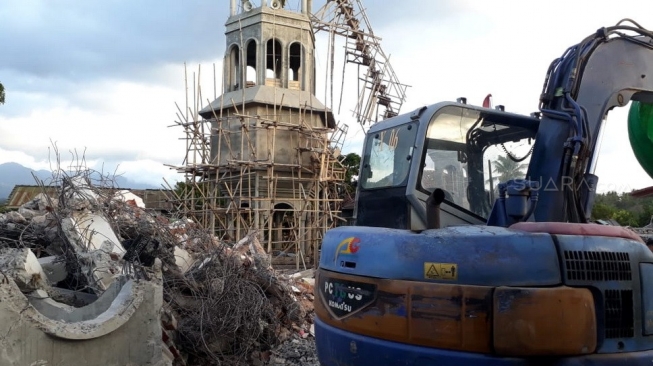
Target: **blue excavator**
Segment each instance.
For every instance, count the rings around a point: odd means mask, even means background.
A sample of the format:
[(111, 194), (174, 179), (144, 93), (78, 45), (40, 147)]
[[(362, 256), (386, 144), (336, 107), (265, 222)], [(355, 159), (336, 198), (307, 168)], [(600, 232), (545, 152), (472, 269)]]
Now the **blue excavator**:
[[(320, 363), (325, 366), (390, 365), (440, 366), (469, 365), (652, 365), (653, 361), (653, 253), (640, 237), (624, 227), (594, 223), (591, 214), (599, 178), (594, 174), (606, 114), (615, 107), (629, 107), (628, 128), (631, 146), (641, 166), (653, 177), (653, 33), (628, 18), (613, 26), (601, 28), (566, 51), (549, 65), (537, 113), (522, 115), (495, 108), (470, 105), (463, 99), (435, 104), (376, 123), (366, 133), (358, 182), (354, 226), (337, 227), (325, 233), (315, 287), (315, 336)], [(628, 172), (615, 172), (627, 180)]]

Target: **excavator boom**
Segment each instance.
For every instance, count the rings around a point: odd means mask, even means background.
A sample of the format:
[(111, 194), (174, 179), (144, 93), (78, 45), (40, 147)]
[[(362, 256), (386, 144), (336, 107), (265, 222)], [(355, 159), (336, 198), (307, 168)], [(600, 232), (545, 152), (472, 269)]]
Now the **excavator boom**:
[(537, 180), (544, 186), (553, 186), (557, 189), (542, 189), (534, 215), (535, 221), (578, 222), (588, 222), (591, 212), (594, 191), (599, 177), (594, 176), (598, 155), (598, 146), (607, 113), (614, 107), (624, 107), (631, 101), (653, 103), (653, 33), (636, 25), (625, 25), (623, 20), (615, 26), (602, 28), (565, 52), (562, 56), (554, 61), (548, 71), (540, 105), (542, 117), (527, 175), (528, 179)]

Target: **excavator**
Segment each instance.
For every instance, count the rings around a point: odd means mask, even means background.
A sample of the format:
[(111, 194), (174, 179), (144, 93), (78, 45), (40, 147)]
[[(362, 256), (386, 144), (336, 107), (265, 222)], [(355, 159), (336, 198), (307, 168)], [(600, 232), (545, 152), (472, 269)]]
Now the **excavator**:
[(591, 214), (599, 179), (595, 173), (606, 116), (615, 107), (627, 107), (630, 145), (641, 167), (653, 178), (653, 33), (629, 18), (613, 26), (603, 27), (571, 47), (549, 65), (537, 111), (525, 116), (501, 108), (469, 105), (464, 98), (431, 105), (373, 124), (366, 133), (358, 180), (354, 225), (333, 228), (324, 235), (315, 288), (315, 336), (319, 361), (323, 366), (390, 365), (440, 366), (467, 365), (651, 365), (653, 361), (653, 253), (642, 239), (628, 228), (594, 222)]

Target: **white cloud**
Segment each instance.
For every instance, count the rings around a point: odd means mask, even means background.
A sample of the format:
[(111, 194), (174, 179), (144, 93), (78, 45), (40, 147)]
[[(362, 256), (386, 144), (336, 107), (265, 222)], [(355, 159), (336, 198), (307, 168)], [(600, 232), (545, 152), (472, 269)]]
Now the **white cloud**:
[(13, 150), (7, 150), (0, 148), (0, 164), (14, 162), (22, 165), (34, 170), (46, 169), (50, 169), (50, 165), (44, 160), (37, 161), (33, 156), (29, 155), (22, 151)]
[[(171, 127), (177, 119), (176, 101), (185, 110), (184, 75), (183, 65), (169, 65), (157, 71), (168, 85), (177, 84), (176, 88), (170, 86), (101, 79), (80, 83), (74, 92), (65, 96), (54, 96), (37, 92), (21, 92), (14, 94), (9, 91), (12, 100), (34, 106), (27, 113), (19, 116), (0, 116), (0, 162), (14, 161), (35, 169), (50, 169), (48, 154), (54, 143), (64, 161), (70, 161), (72, 150), (87, 157), (89, 167), (97, 168), (103, 163), (114, 166), (120, 161), (126, 177), (139, 182), (161, 185), (161, 176), (173, 179), (168, 168), (162, 164), (181, 164), (185, 150), (182, 128), (175, 126)], [(189, 100), (193, 104), (193, 70), (189, 70)], [(208, 99), (213, 99), (213, 88), (211, 84)], [(212, 69), (210, 77), (212, 85)]]
[[(366, 7), (374, 7), (377, 18), (370, 18), (375, 33), (382, 38), (382, 44), (401, 82), (411, 85), (402, 112), (408, 112), (421, 106), (465, 96), (471, 104), (480, 104), (487, 93), (492, 93), (495, 104), (504, 104), (507, 110), (526, 114), (537, 110), (538, 99), (549, 63), (567, 48), (602, 26), (612, 25), (622, 18), (653, 12), (653, 2), (621, 1), (618, 6), (597, 6), (595, 1), (550, 1), (545, 5), (514, 0), (491, 1), (483, 0), (462, 0), (446, 2), (448, 11), (441, 14), (435, 12), (431, 1), (408, 1), (391, 17), (375, 9), (385, 7), (391, 12), (394, 2), (366, 0)], [(90, 160), (115, 166), (118, 162), (127, 177), (159, 185), (163, 176), (170, 177), (171, 171), (163, 164), (181, 164), (185, 151), (183, 132), (180, 127), (169, 127), (177, 118), (176, 101), (182, 109), (185, 105), (184, 66), (177, 55), (169, 60), (160, 60), (155, 67), (147, 70), (148, 77), (129, 81), (99, 69), (97, 77), (72, 83), (61, 94), (53, 90), (52, 79), (37, 79), (32, 75), (24, 75), (28, 90), (8, 90), (8, 103), (0, 108), (0, 162), (13, 161), (35, 168), (48, 168), (47, 155), (52, 139), (62, 151), (85, 148)], [(651, 185), (651, 179), (642, 171), (630, 150), (625, 125), (625, 110), (611, 112), (597, 170), (602, 184), (608, 185), (626, 181), (635, 188)], [(191, 31), (200, 33), (214, 32), (212, 43), (180, 45), (180, 53), (193, 47), (212, 48), (213, 59), (201, 61), (202, 106), (214, 97), (213, 62), (216, 62), (217, 94), (220, 94), (222, 69), (220, 61), (224, 49), (223, 26), (229, 4), (215, 3), (197, 11), (217, 15), (219, 26), (209, 29), (198, 26)], [(337, 119), (349, 125), (349, 131), (342, 153), (360, 152), (363, 134), (351, 111), (354, 107), (357, 93), (356, 66), (348, 65), (345, 74), (345, 89), (342, 109)], [(331, 106), (325, 91), (328, 43), (324, 33), (317, 36), (317, 97)], [(340, 40), (336, 50), (334, 88), (340, 89), (344, 51)], [(191, 106), (193, 99), (193, 73), (198, 74), (198, 63), (188, 64), (188, 95)], [(340, 96), (336, 90), (333, 105), (337, 112)], [(26, 15), (33, 17), (39, 12), (30, 10)], [(613, 171), (627, 171), (628, 178)], [(72, 68), (63, 78), (76, 74)], [(119, 57), (125, 63), (126, 55)]]

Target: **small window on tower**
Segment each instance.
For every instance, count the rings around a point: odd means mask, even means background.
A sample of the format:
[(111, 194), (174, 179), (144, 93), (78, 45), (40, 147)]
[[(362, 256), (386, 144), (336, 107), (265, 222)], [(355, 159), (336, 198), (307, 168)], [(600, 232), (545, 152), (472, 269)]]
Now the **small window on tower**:
[(246, 79), (247, 87), (253, 86), (257, 84), (257, 80), (258, 75), (257, 68), (257, 44), (255, 40), (251, 40), (247, 43), (246, 54)]
[(241, 84), (241, 76), (240, 69), (241, 71), (240, 58), (240, 48), (234, 45), (230, 50), (229, 55), (228, 63), (229, 69), (228, 79), (231, 90), (236, 90), (240, 88)]
[(302, 45), (296, 42), (290, 45), (289, 54), (288, 86), (289, 89), (302, 89), (302, 74), (303, 54)]
[(270, 86), (274, 86), (281, 87), (281, 80), (280, 80), (282, 61), (282, 52), (281, 45), (279, 41), (274, 39), (270, 39), (267, 43), (266, 48), (266, 85)]

